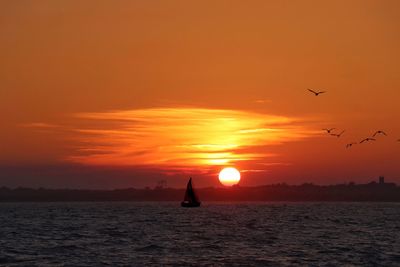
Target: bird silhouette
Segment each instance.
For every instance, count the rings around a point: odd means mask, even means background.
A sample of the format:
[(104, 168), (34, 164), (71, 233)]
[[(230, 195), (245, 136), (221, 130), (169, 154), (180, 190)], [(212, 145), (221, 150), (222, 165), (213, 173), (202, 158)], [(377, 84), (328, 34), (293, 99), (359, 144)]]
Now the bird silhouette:
[(379, 134), (382, 134), (386, 136), (388, 135), (383, 131), (379, 130), (380, 131), (376, 131), (373, 136), (374, 137)]
[(325, 129), (321, 129), (327, 132), (329, 134), (335, 129), (337, 128), (333, 128), (327, 129), (329, 128), (323, 128)]
[(360, 140), (360, 144), (366, 142), (372, 141), (376, 141), (376, 139), (368, 137), (369, 138), (366, 138), (361, 141)]
[(337, 138), (341, 137), (341, 136), (345, 131), (344, 129), (341, 133), (337, 134), (332, 133), (331, 135), (337, 137)]
[(312, 93), (316, 95), (314, 96), (318, 96), (320, 94), (325, 93), (325, 91), (318, 91), (318, 92), (311, 89), (308, 89), (308, 91), (312, 92)]
[(348, 144), (347, 143), (346, 148), (349, 148), (358, 143), (354, 142), (353, 142)]

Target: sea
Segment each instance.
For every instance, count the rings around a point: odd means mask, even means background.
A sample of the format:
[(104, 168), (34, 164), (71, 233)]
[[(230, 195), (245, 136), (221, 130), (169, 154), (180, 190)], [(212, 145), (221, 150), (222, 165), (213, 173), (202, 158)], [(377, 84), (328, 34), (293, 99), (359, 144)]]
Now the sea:
[(0, 266), (400, 266), (400, 203), (284, 203), (278, 202), (242, 203), (225, 203), (215, 202), (203, 203), (200, 208), (183, 208), (176, 202), (62, 202), (58, 203), (0, 203)]

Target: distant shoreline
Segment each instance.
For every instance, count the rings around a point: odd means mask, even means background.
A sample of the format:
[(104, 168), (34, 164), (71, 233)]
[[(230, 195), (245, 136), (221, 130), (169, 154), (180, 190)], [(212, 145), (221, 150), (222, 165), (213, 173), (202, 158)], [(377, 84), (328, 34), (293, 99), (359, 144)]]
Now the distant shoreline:
[[(311, 184), (295, 185), (280, 184), (250, 187), (246, 187), (236, 186), (228, 188), (203, 188), (195, 189), (201, 201), (205, 202), (209, 201), (224, 202), (222, 201), (237, 202), (277, 201), (292, 202), (400, 202), (400, 187), (393, 183), (380, 183), (372, 182), (367, 184), (355, 184), (353, 183), (323, 186)], [(109, 190), (67, 189), (45, 189), (17, 188), (13, 189), (2, 187), (0, 190), (0, 202), (70, 202), (87, 201), (91, 202), (99, 201), (103, 202), (112, 201), (135, 201), (139, 202), (160, 201), (182, 201), (186, 189), (166, 188), (158, 187), (154, 188), (138, 189), (133, 188)]]

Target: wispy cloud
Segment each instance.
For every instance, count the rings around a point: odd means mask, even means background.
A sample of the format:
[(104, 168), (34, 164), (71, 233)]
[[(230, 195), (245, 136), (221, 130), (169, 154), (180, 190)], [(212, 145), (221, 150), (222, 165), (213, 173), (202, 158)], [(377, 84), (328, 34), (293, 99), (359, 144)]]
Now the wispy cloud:
[(302, 139), (314, 134), (307, 127), (302, 126), (299, 119), (244, 111), (197, 108), (150, 108), (143, 109), (94, 113), (80, 113), (75, 115), (79, 120), (88, 122), (89, 127), (81, 127), (74, 129), (78, 136), (79, 146), (75, 154), (67, 157), (68, 161), (91, 165), (144, 166), (153, 166), (163, 168), (188, 168), (198, 166), (232, 165), (242, 162), (251, 163), (275, 156), (266, 147)]
[(253, 101), (256, 102), (254, 103), (261, 104), (269, 103), (273, 102), (269, 99), (258, 99)]
[(30, 123), (27, 123), (21, 124), (18, 126), (23, 127), (29, 128), (46, 129), (62, 127), (59, 125), (52, 124), (41, 122), (34, 122)]

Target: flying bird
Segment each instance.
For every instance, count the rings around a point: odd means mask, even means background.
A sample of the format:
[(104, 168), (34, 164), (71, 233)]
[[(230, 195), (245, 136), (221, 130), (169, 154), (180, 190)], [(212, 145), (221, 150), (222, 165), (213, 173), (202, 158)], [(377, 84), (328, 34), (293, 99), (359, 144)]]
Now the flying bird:
[(325, 93), (325, 91), (318, 91), (318, 92), (311, 89), (308, 89), (308, 91), (312, 92), (312, 93), (316, 95), (314, 96), (318, 96), (320, 94)]
[(346, 148), (349, 148), (358, 143), (352, 142), (354, 143), (350, 143), (346, 145)]
[(373, 136), (374, 137), (379, 134), (382, 134), (386, 136), (388, 135), (383, 131), (379, 130), (380, 131), (376, 131)]
[(325, 129), (321, 129), (327, 132), (329, 134), (335, 129), (337, 128), (333, 128), (327, 129), (329, 128), (323, 128)]
[(337, 138), (341, 137), (341, 136), (345, 131), (344, 129), (342, 132), (338, 134), (333, 134), (333, 133), (330, 135), (337, 137)]
[(376, 141), (376, 139), (368, 137), (368, 138), (363, 139), (360, 143), (360, 144), (366, 142), (372, 141)]

